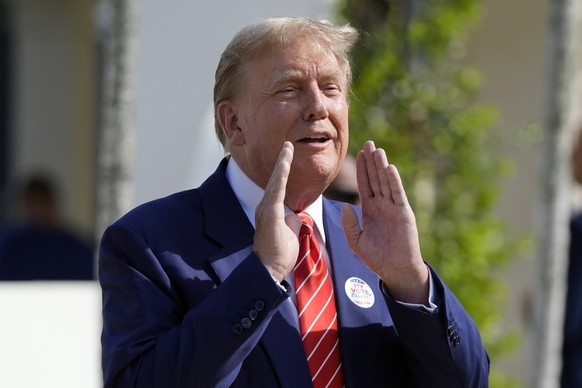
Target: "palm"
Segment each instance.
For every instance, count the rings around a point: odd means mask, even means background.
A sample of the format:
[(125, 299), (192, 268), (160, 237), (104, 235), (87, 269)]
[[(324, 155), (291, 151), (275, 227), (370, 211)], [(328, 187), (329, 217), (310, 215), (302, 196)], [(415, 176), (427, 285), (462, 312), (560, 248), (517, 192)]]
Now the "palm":
[(358, 184), (362, 206), (362, 224), (361, 229), (354, 210), (348, 206), (344, 206), (343, 221), (346, 237), (351, 248), (371, 270), (377, 273), (391, 290), (410, 289), (416, 287), (420, 290), (427, 277), (426, 268), (421, 256), (414, 213), (410, 207), (397, 170), (393, 165), (389, 165), (384, 151), (376, 148), (372, 142), (367, 142), (357, 158)]
[(386, 263), (390, 263), (394, 265), (405, 265), (410, 258), (418, 254), (418, 239), (414, 215), (408, 204), (399, 205), (382, 197), (376, 196), (362, 199), (362, 232), (356, 244), (357, 255), (362, 258), (371, 269), (378, 273), (382, 270), (382, 266)]

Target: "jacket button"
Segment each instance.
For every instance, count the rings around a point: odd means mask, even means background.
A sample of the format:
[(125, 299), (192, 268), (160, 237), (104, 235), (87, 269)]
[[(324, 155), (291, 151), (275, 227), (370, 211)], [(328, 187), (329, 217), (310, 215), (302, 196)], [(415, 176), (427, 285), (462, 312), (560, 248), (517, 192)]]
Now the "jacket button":
[(256, 310), (260, 312), (261, 311), (264, 309), (265, 305), (264, 301), (263, 300), (260, 300), (256, 301), (254, 306)]
[(459, 336), (455, 336), (452, 341), (454, 347), (458, 346), (460, 343), (460, 338)]
[(251, 327), (252, 323), (250, 319), (245, 317), (245, 318), (242, 319), (241, 322), (243, 328), (247, 329)]
[(257, 319), (258, 315), (258, 311), (254, 309), (251, 309), (249, 312), (249, 318), (253, 321)]
[(240, 324), (236, 323), (238, 324), (233, 325), (232, 329), (235, 334), (237, 335), (241, 335), (243, 332), (243, 328)]

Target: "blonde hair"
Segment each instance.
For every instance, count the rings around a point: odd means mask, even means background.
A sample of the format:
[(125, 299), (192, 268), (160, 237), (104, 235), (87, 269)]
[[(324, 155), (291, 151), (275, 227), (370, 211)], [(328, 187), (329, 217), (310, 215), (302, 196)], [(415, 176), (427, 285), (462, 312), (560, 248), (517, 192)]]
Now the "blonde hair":
[(223, 147), (228, 151), (225, 136), (216, 115), (217, 108), (220, 102), (233, 99), (238, 92), (239, 70), (245, 61), (260, 53), (268, 47), (288, 45), (300, 39), (307, 39), (322, 50), (330, 50), (335, 56), (345, 71), (348, 90), (351, 83), (352, 75), (348, 54), (350, 50), (358, 39), (358, 32), (348, 24), (341, 26), (336, 25), (324, 20), (314, 20), (306, 18), (285, 18), (271, 18), (260, 21), (243, 28), (235, 35), (222, 54), (215, 74), (214, 97), (215, 125), (216, 134)]

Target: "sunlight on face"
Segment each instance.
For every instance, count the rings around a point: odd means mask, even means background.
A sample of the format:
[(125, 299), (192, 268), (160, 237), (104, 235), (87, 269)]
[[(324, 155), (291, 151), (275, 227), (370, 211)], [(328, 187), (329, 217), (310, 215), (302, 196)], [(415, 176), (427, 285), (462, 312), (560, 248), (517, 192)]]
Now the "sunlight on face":
[(265, 51), (244, 64), (241, 73), (241, 90), (234, 102), (239, 127), (244, 141), (231, 147), (231, 153), (246, 174), (261, 187), (265, 187), (273, 169), (283, 142), (288, 140), (293, 143), (295, 150), (291, 173), (287, 188), (290, 195), (319, 195), (336, 175), (347, 150), (348, 138), (347, 74), (330, 51), (324, 51), (307, 41), (300, 41), (293, 44)]

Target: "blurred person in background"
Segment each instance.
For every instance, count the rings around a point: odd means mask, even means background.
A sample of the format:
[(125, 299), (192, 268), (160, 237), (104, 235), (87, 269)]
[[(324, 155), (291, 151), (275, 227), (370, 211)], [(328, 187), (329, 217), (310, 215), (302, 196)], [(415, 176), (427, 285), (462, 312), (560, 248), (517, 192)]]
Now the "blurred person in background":
[[(578, 211), (573, 216), (570, 223), (570, 238), (569, 261), (567, 280), (567, 290), (565, 310), (563, 353), (563, 366), (561, 380), (561, 387), (566, 388), (582, 388), (582, 382), (582, 212)], [(582, 129), (581, 127), (572, 155), (572, 167), (573, 177), (576, 184), (582, 185)]]
[(17, 195), (19, 210), (18, 219), (8, 225), (0, 231), (0, 280), (94, 280), (94, 249), (89, 243), (63, 225), (61, 218), (57, 191), (51, 179), (44, 175), (39, 174), (31, 177), (18, 188)]

